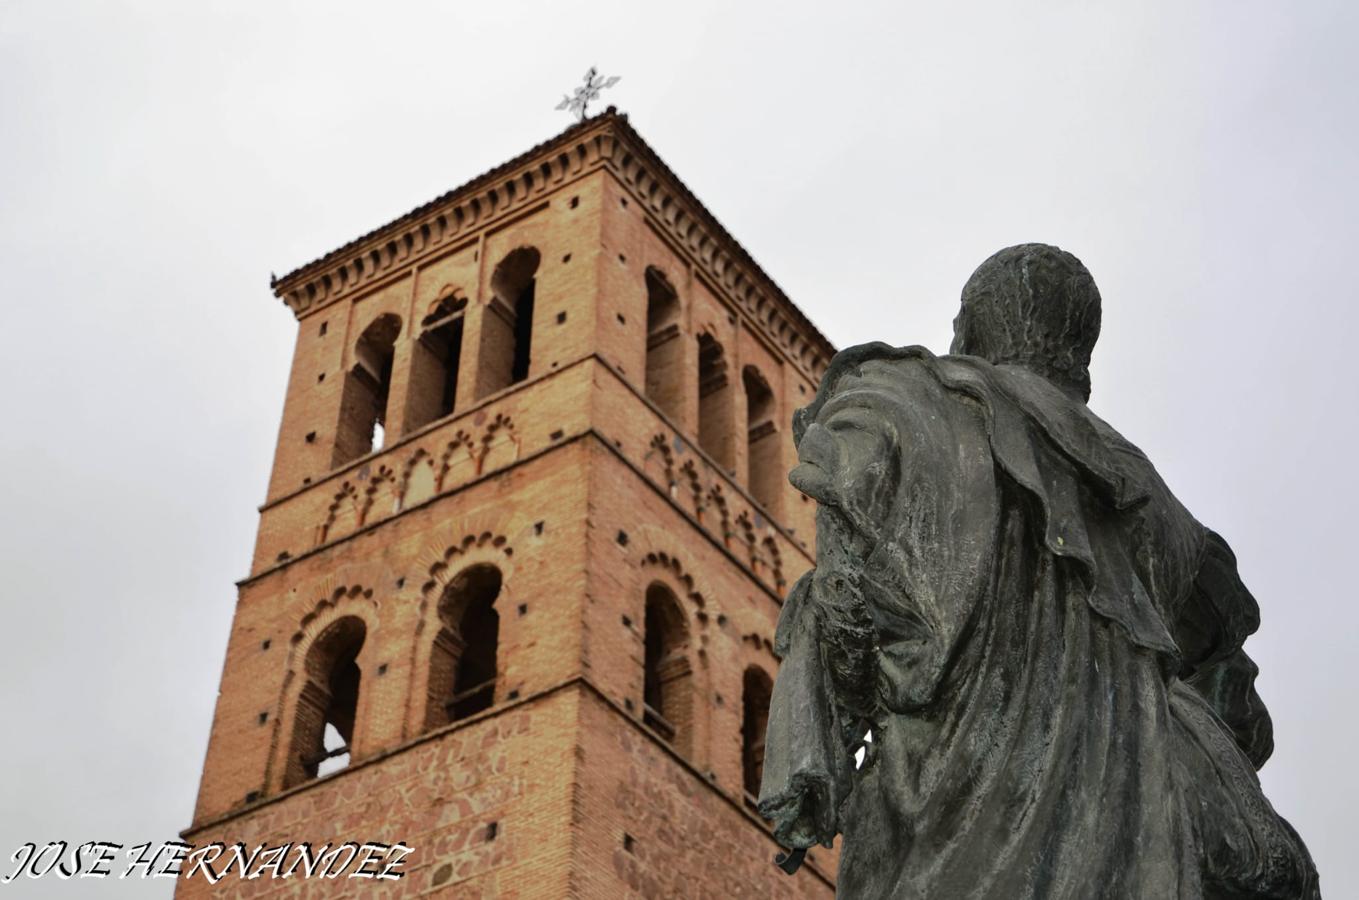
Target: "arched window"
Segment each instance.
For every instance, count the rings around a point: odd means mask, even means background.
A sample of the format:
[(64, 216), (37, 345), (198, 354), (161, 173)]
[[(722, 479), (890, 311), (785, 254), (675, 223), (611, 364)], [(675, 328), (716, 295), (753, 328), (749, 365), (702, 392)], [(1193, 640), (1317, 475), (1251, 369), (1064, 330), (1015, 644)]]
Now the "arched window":
[(759, 794), (763, 772), (766, 733), (772, 690), (772, 680), (759, 666), (750, 666), (745, 671), (743, 678), (742, 761), (744, 790), (746, 802), (753, 807)]
[(656, 581), (647, 588), (645, 604), (644, 637), (644, 723), (682, 753), (689, 753), (692, 739), (693, 713), (691, 682), (692, 674), (688, 654), (688, 636), (683, 613), (672, 591), (662, 583)]
[(682, 368), (683, 342), (680, 338), (680, 306), (677, 294), (664, 275), (657, 268), (649, 267), (645, 274), (647, 294), (647, 340), (645, 393), (667, 416), (676, 421), (680, 420), (683, 386)]
[(502, 575), (496, 567), (488, 564), (470, 566), (451, 581), (441, 597), (438, 608), (440, 627), (431, 654), (426, 721), (426, 730), (471, 716), (492, 706), (496, 697), (497, 655), (499, 632), (499, 616), (494, 604), (501, 591)]
[(361, 675), (357, 661), (366, 636), (366, 627), (360, 618), (348, 616), (334, 622), (314, 640), (304, 659), (303, 675), (306, 679), (300, 692), (294, 717), (290, 749), (285, 776), (285, 788), (345, 768), (349, 763), (353, 741)]
[(455, 294), (441, 299), (422, 320), (420, 336), (413, 347), (405, 426), (407, 431), (412, 431), (451, 414), (455, 407), (459, 367), (463, 340), (464, 318), (468, 300)]
[(390, 391), (395, 341), (401, 329), (401, 321), (397, 316), (388, 314), (379, 317), (366, 328), (355, 345), (353, 365), (346, 374), (342, 392), (340, 416), (332, 465), (339, 465), (367, 454), (383, 446), (388, 397)]
[(767, 382), (754, 366), (745, 366), (742, 377), (747, 400), (747, 487), (757, 502), (772, 514), (778, 514), (784, 474), (780, 453), (779, 433), (775, 423), (775, 397)]
[(479, 368), (476, 396), (480, 398), (526, 379), (530, 371), (532, 333), (536, 278), (541, 254), (533, 247), (521, 247), (508, 254), (496, 267), (491, 278), (492, 298), (484, 313), (479, 350)]
[(729, 472), (735, 472), (735, 449), (731, 397), (732, 393), (727, 371), (727, 364), (722, 346), (710, 334), (699, 335), (698, 345), (699, 363), (698, 379), (699, 383), (699, 444), (720, 466)]

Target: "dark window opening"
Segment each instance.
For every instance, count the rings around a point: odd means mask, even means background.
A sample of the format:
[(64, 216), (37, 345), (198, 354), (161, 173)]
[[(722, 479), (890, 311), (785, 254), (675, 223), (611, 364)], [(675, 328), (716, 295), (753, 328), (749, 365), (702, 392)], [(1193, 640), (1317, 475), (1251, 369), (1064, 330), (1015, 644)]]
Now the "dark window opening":
[(781, 442), (776, 423), (775, 397), (768, 383), (756, 368), (747, 365), (741, 373), (747, 400), (747, 487), (757, 502), (767, 511), (776, 515), (782, 510), (779, 501), (783, 493), (784, 467), (780, 458)]
[(533, 322), (536, 288), (536, 274), (540, 259), (539, 251), (531, 247), (521, 247), (508, 254), (495, 269), (491, 279), (492, 298), (486, 309), (482, 324), (476, 396), (480, 398), (526, 379), (531, 369)]
[(680, 305), (677, 294), (663, 273), (650, 266), (645, 273), (647, 296), (647, 325), (645, 379), (645, 393), (671, 420), (680, 421), (683, 393), (683, 342), (680, 331)]
[(413, 349), (406, 421), (406, 431), (414, 430), (451, 414), (455, 411), (467, 299), (454, 295), (442, 299), (421, 322), (421, 334)]
[(361, 675), (357, 660), (367, 632), (362, 621), (354, 617), (345, 617), (334, 623), (315, 639), (304, 660), (305, 680), (299, 696), (294, 721), (291, 751), (285, 774), (285, 786), (292, 786), (345, 768), (350, 763), (355, 730)]
[(693, 717), (691, 689), (691, 670), (687, 654), (688, 642), (683, 613), (673, 593), (658, 581), (647, 588), (644, 625), (644, 677), (643, 722), (658, 735), (683, 753), (689, 752)]
[(742, 760), (743, 772), (743, 785), (746, 802), (752, 806), (759, 794), (763, 771), (765, 751), (765, 741), (772, 690), (772, 681), (762, 669), (752, 666), (745, 671), (743, 681)]
[(355, 345), (353, 365), (346, 374), (342, 394), (340, 419), (332, 465), (339, 465), (367, 454), (382, 447), (385, 441), (385, 427), (394, 356), (394, 345), (401, 328), (400, 318), (390, 314), (381, 316), (367, 327)]
[(438, 612), (441, 628), (436, 636), (431, 656), (426, 723), (426, 728), (433, 728), (474, 715), (492, 706), (496, 698), (499, 626), (500, 618), (494, 605), (501, 591), (502, 577), (498, 569), (485, 564), (472, 566), (458, 575), (449, 585), (441, 599)]
[(699, 363), (699, 423), (698, 436), (700, 446), (726, 471), (735, 473), (735, 442), (731, 387), (723, 348), (710, 334), (702, 334), (698, 341)]

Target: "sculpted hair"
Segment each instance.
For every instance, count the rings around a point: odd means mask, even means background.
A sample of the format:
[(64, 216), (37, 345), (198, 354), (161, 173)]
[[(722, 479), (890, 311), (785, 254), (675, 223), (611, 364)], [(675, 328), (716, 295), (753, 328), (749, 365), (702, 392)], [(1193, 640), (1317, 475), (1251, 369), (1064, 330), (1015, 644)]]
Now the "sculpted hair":
[(1087, 401), (1090, 394), (1089, 360), (1101, 329), (1101, 297), (1091, 274), (1075, 255), (1046, 244), (1023, 244), (1001, 250), (982, 263), (967, 281), (962, 294), (962, 306), (955, 320), (951, 353), (981, 357), (995, 364), (1017, 364), (1041, 374), (1065, 390)]

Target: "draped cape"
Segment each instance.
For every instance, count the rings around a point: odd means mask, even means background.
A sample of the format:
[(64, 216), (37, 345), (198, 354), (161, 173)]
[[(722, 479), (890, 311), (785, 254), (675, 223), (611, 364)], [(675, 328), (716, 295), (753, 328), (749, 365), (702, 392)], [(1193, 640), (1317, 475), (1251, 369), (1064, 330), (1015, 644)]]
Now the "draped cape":
[[(848, 714), (825, 661), (831, 621), (813, 571), (800, 579), (784, 605), (775, 640), (781, 664), (771, 703), (761, 804), (784, 846), (805, 847), (844, 834), (837, 890), (846, 897), (961, 898), (1094, 898), (1319, 897), (1314, 869), (1301, 841), (1263, 796), (1255, 771), (1273, 746), (1268, 715), (1253, 688), (1255, 669), (1241, 645), (1258, 624), (1258, 608), (1239, 578), (1226, 542), (1195, 521), (1163, 483), (1145, 456), (1087, 409), (1032, 372), (964, 356), (935, 357), (922, 348), (868, 344), (837, 354), (812, 405), (798, 413), (793, 427), (799, 444), (826, 404), (842, 390), (865, 392), (904, 448), (894, 466), (925, 458), (919, 445), (939, 432), (919, 424), (929, 416), (977, 432), (998, 484), (988, 571), (976, 591), (936, 693), (921, 709), (891, 709), (894, 646), (881, 638), (874, 645), (879, 706), (872, 718), (872, 754), (859, 770), (845, 745)], [(947, 546), (912, 556), (892, 546), (912, 530), (907, 477), (881, 482), (896, 492), (880, 517), (880, 544), (866, 558), (867, 576), (891, 584), (900, 559), (951, 561)], [(897, 601), (877, 595), (869, 602), (888, 607)]]

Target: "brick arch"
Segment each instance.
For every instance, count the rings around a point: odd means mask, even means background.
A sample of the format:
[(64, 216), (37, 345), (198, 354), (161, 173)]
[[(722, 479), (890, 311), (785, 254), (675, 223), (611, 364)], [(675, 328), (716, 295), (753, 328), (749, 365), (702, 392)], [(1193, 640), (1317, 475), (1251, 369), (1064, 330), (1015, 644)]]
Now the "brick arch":
[(461, 570), (476, 562), (489, 562), (501, 569), (507, 581), (512, 568), (514, 550), (505, 534), (487, 529), (476, 533), (469, 532), (457, 541), (449, 544), (432, 554), (427, 551), (421, 558), (422, 581), (420, 587), (422, 597), (420, 607), (420, 618), (423, 623), (433, 602), (437, 602), (438, 596)]
[(359, 510), (359, 527), (390, 516), (399, 510), (399, 485), (396, 473), (386, 465), (382, 465), (370, 477), (367, 485), (363, 492)]
[(512, 418), (506, 414), (498, 413), (491, 422), (487, 424), (481, 436), (475, 456), (476, 474), (481, 476), (487, 469), (488, 463), (491, 469), (499, 468), (517, 460), (520, 456), (522, 441), (517, 433)]
[(423, 448), (418, 448), (404, 463), (401, 468), (396, 492), (397, 496), (398, 509), (403, 510), (436, 496), (439, 491), (439, 464), (432, 453)]
[(639, 562), (639, 570), (643, 572), (661, 573), (671, 582), (677, 597), (684, 601), (686, 608), (692, 610), (690, 616), (695, 620), (694, 624), (701, 628), (706, 628), (709, 618), (706, 598), (697, 588), (694, 578), (688, 574), (680, 560), (676, 557), (663, 550), (652, 550), (645, 553)]
[[(441, 616), (440, 605), (445, 593), (464, 573), (481, 566), (493, 566), (499, 573), (499, 589), (493, 604), (503, 625), (497, 642), (502, 646), (506, 643), (504, 626), (509, 619), (505, 612), (514, 608), (514, 548), (500, 527), (490, 526), (478, 531), (469, 531), (457, 539), (440, 546), (432, 545), (421, 556), (419, 566), (419, 604), (412, 647), (410, 683), (403, 731), (406, 736), (422, 733), (431, 727), (429, 711), (432, 695), (438, 690), (432, 683), (432, 667), (436, 657), (436, 645), (444, 635), (446, 624)], [(506, 659), (505, 653), (497, 653), (497, 682), (502, 682)], [(496, 700), (501, 692), (497, 686)]]
[(344, 481), (328, 506), (326, 519), (317, 527), (315, 545), (320, 545), (353, 532), (359, 527), (362, 510), (362, 499), (358, 489), (352, 482)]
[(685, 498), (687, 507), (702, 525), (702, 515), (704, 507), (703, 494), (703, 484), (696, 465), (694, 459), (690, 458), (680, 465), (679, 470), (680, 496)]
[(289, 639), (289, 673), (295, 671), (295, 665), (299, 652), (304, 654), (306, 649), (315, 638), (338, 618), (349, 615), (363, 619), (371, 634), (378, 626), (378, 605), (373, 599), (373, 589), (354, 583), (326, 590), (313, 606), (301, 619), (298, 627)]
[(476, 444), (470, 434), (460, 428), (454, 436), (438, 451), (438, 462), (436, 466), (436, 492), (441, 492), (475, 477), (479, 469), (479, 463)]
[[(731, 548), (731, 540), (736, 534), (732, 522), (730, 508), (724, 492), (720, 484), (714, 482), (704, 495), (704, 505), (699, 517), (701, 523), (711, 532), (715, 527), (724, 547)], [(705, 518), (703, 513), (711, 509), (717, 520), (712, 520), (712, 516)]]
[(772, 579), (777, 590), (781, 592), (787, 587), (787, 582), (783, 567), (782, 557), (777, 541), (773, 535), (766, 535), (761, 542), (764, 555), (771, 569)]
[[(684, 720), (673, 724), (679, 726), (675, 749), (696, 765), (705, 766), (710, 762), (711, 711), (708, 702), (711, 676), (708, 652), (710, 626), (714, 611), (695, 579), (677, 555), (661, 549), (648, 549), (641, 552), (635, 568), (635, 588), (629, 602), (638, 623), (643, 623), (641, 631), (644, 652), (646, 645), (646, 609), (649, 592), (659, 583), (674, 597), (677, 611), (682, 617), (687, 639), (683, 661), (671, 675), (688, 680), (680, 688), (686, 695), (679, 714)], [(651, 529), (643, 529), (638, 543), (655, 548), (658, 540), (668, 542), (674, 539), (662, 532), (653, 534)], [(642, 687), (645, 688), (645, 652), (643, 653)], [(645, 706), (639, 707), (645, 720)]]
[(375, 637), (380, 627), (379, 609), (372, 590), (359, 582), (336, 585), (333, 579), (327, 579), (313, 589), (318, 599), (299, 621), (298, 626), (289, 639), (287, 663), (276, 707), (269, 760), (265, 777), (266, 790), (274, 792), (297, 780), (295, 772), (290, 779), (289, 753), (292, 749), (302, 695), (321, 673), (306, 671), (310, 652), (318, 639), (346, 623), (358, 623), (362, 630), (362, 644), (356, 660), (361, 676), (357, 703), (351, 760), (357, 760), (366, 753), (365, 732), (368, 718), (372, 665), (377, 645)]
[(772, 635), (753, 632), (742, 634), (740, 654), (743, 669), (752, 666), (759, 666), (766, 669), (771, 678), (778, 667), (778, 659), (774, 652)]
[(739, 692), (732, 695), (739, 697), (741, 706), (739, 746), (741, 751), (740, 766), (744, 799), (748, 806), (758, 796), (764, 760), (764, 742), (776, 668), (771, 654), (742, 652), (741, 659)]
[(674, 453), (668, 433), (653, 434), (643, 459), (643, 468), (673, 499), (677, 499), (678, 489)]
[(436, 311), (440, 304), (447, 300), (462, 301), (467, 301), (468, 294), (462, 287), (446, 281), (440, 288), (431, 301), (427, 303), (424, 312), (426, 316)]

